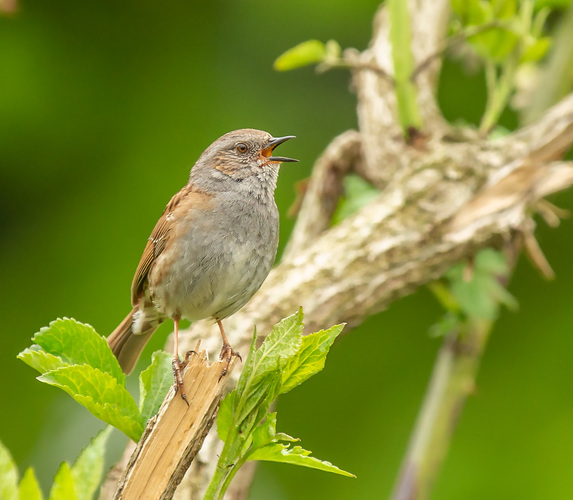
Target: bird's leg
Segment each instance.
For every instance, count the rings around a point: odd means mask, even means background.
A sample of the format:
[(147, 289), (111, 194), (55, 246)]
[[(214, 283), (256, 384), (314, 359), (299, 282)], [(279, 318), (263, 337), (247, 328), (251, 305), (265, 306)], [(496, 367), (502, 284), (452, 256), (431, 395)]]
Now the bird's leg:
[(186, 403), (189, 407), (189, 403), (185, 393), (182, 375), (181, 371), (182, 365), (178, 353), (178, 342), (179, 324), (180, 316), (173, 316), (174, 326), (174, 355), (172, 363), (173, 372), (174, 376), (174, 380), (175, 392), (179, 392), (181, 397)]
[(226, 362), (224, 367), (221, 373), (219, 381), (227, 373), (230, 362), (233, 356), (237, 356), (242, 362), (242, 359), (239, 353), (233, 350), (226, 336), (221, 320), (216, 320), (219, 327), (223, 342), (222, 349), (220, 355), (220, 360), (225, 360)]

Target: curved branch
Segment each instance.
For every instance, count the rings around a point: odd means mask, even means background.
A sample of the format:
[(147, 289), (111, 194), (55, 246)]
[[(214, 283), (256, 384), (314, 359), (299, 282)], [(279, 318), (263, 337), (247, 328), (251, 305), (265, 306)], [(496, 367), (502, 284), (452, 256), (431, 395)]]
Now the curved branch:
[(329, 145), (314, 165), (312, 173), (296, 223), (284, 253), (283, 259), (307, 245), (328, 228), (338, 202), (343, 190), (342, 180), (360, 161), (360, 135), (357, 131), (349, 130), (335, 138)]

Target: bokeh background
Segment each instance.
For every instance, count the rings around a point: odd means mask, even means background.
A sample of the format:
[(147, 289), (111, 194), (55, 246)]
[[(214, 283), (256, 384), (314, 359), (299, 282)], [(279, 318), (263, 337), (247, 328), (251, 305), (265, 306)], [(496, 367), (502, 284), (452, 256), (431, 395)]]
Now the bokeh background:
[[(1, 390), (0, 435), (22, 469), (34, 465), (46, 493), (61, 460), (72, 461), (101, 424), (64, 394), (35, 380), (35, 372), (16, 359), (36, 331), (57, 317), (68, 316), (91, 324), (106, 336), (129, 310), (130, 283), (146, 239), (169, 198), (187, 182), (188, 170), (205, 147), (228, 130), (246, 127), (262, 128), (276, 135), (296, 134), (283, 153), (302, 159), (300, 164), (283, 166), (277, 194), (281, 215), (281, 246), (286, 242), (293, 223), (285, 214), (295, 198), (294, 183), (308, 176), (313, 162), (334, 135), (356, 126), (355, 101), (345, 71), (317, 75), (310, 69), (281, 74), (272, 71), (272, 60), (286, 49), (306, 39), (335, 39), (343, 46), (366, 47), (377, 0), (268, 2), (260, 0), (199, 2), (134, 0), (93, 2), (64, 0), (37, 2), (22, 0), (17, 13), (0, 18), (0, 378)], [(522, 259), (509, 289), (521, 303), (518, 313), (503, 312), (488, 346), (475, 394), (466, 405), (448, 458), (439, 479), (434, 499), (573, 498), (573, 293), (573, 220), (565, 220), (557, 231), (540, 224), (537, 235), (558, 277), (547, 283)], [(279, 430), (301, 438), (305, 448), (359, 476), (354, 480), (282, 464), (261, 464), (252, 489), (251, 499), (318, 499), (377, 498), (389, 496), (440, 342), (428, 336), (428, 329), (442, 314), (429, 292), (421, 289), (344, 337), (332, 348), (325, 371), (278, 401)], [(447, 118), (478, 123), (485, 101), (483, 74), (469, 73), (456, 61), (446, 61), (440, 83), (440, 101)], [(152, 351), (161, 347), (170, 329), (165, 324), (144, 354), (146, 363)], [(116, 460), (126, 439), (117, 432), (108, 461)], [(560, 206), (573, 210), (572, 190), (552, 199)], [(507, 111), (501, 123), (515, 128), (517, 116)]]

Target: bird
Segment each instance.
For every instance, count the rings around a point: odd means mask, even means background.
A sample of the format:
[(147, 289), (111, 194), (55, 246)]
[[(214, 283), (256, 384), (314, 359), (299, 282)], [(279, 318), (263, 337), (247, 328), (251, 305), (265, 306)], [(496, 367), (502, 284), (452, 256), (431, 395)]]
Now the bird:
[(279, 228), (279, 214), (274, 195), (281, 163), (299, 160), (272, 154), (275, 148), (295, 136), (274, 137), (264, 130), (242, 129), (229, 132), (214, 141), (200, 156), (191, 169), (188, 183), (170, 200), (149, 237), (133, 279), (131, 289), (132, 310), (108, 337), (107, 342), (126, 375), (131, 372), (148, 340), (162, 322), (171, 318), (174, 325), (173, 371), (175, 388), (188, 405), (181, 374), (182, 366), (178, 351), (179, 322), (182, 318), (192, 321), (211, 318), (217, 323), (222, 340), (220, 359), (226, 361), (221, 377), (226, 373), (232, 356), (241, 356), (232, 349), (221, 322), (242, 308), (261, 286), (273, 266), (278, 246)]

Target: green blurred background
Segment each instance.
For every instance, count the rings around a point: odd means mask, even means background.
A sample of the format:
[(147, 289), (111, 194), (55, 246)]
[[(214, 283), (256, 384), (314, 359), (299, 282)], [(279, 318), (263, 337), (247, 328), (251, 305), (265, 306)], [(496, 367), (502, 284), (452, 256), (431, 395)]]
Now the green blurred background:
[[(17, 15), (0, 18), (0, 298), (3, 319), (0, 355), (1, 398), (0, 435), (22, 469), (33, 464), (46, 491), (61, 460), (72, 461), (101, 424), (58, 390), (37, 382), (33, 371), (15, 358), (36, 331), (60, 315), (90, 323), (106, 336), (128, 311), (131, 279), (146, 240), (168, 199), (185, 184), (189, 169), (203, 149), (226, 131), (246, 127), (262, 128), (276, 135), (298, 135), (285, 152), (302, 162), (282, 168), (277, 195), (282, 216), (281, 245), (285, 244), (293, 222), (284, 215), (295, 197), (294, 182), (308, 176), (313, 162), (334, 135), (356, 126), (355, 101), (345, 72), (316, 76), (310, 68), (280, 75), (271, 69), (274, 58), (288, 48), (308, 38), (335, 39), (343, 46), (366, 47), (377, 0), (264, 2), (260, 0), (199, 2), (142, 0), (86, 2), (55, 0), (48, 2), (21, 1)], [(522, 259), (509, 289), (522, 304), (518, 313), (504, 312), (495, 329), (482, 366), (475, 395), (468, 401), (434, 496), (438, 499), (538, 498), (573, 498), (573, 355), (572, 263), (573, 221), (566, 219), (558, 230), (549, 230), (541, 222), (537, 235), (558, 277), (547, 283)], [(359, 476), (356, 480), (279, 464), (261, 464), (252, 489), (251, 499), (315, 498), (334, 499), (387, 497), (391, 490), (440, 343), (426, 332), (442, 314), (429, 292), (421, 289), (336, 342), (323, 372), (279, 401), (279, 430), (301, 438), (304, 447)], [(482, 74), (467, 75), (456, 63), (448, 61), (440, 82), (440, 101), (447, 118), (478, 122), (485, 100)], [(155, 337), (144, 358), (163, 344), (170, 327), (166, 324)], [(108, 460), (116, 460), (126, 440), (118, 432)], [(552, 200), (564, 208), (573, 209), (573, 191)], [(510, 128), (516, 125), (516, 116), (506, 112), (502, 122)]]

